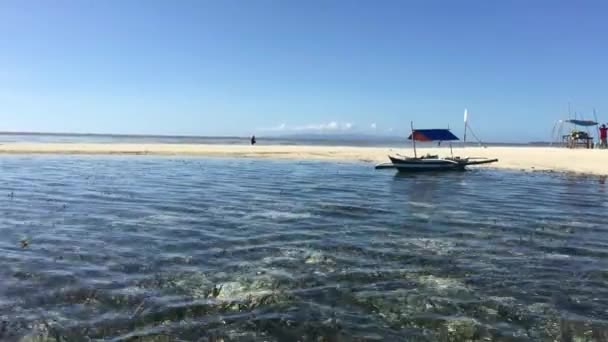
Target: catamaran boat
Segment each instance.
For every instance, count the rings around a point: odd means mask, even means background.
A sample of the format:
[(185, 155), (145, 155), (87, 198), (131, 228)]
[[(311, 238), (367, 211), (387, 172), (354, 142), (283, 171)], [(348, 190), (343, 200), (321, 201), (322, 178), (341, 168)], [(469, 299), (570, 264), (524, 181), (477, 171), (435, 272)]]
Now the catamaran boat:
[(408, 139), (413, 141), (414, 157), (407, 157), (398, 155), (394, 156), (389, 155), (390, 163), (384, 163), (376, 166), (377, 169), (386, 168), (395, 168), (401, 172), (445, 171), (464, 171), (466, 166), (492, 163), (498, 161), (498, 159), (477, 158), (468, 158), (454, 157), (452, 152), (452, 157), (441, 158), (437, 155), (432, 155), (418, 156), (416, 149), (416, 141), (432, 142), (433, 141), (453, 141), (460, 140), (448, 129), (424, 129), (414, 130), (412, 123), (412, 133)]

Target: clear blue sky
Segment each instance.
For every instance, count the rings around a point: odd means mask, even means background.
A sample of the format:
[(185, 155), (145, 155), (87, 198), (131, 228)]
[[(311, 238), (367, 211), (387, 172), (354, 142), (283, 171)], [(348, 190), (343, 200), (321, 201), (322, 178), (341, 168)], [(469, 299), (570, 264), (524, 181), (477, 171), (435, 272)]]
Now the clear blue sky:
[(395, 1), (322, 0), (300, 1), (231, 0), (159, 1), (45, 1), (2, 0), (0, 6), (0, 130), (75, 132), (224, 135), (262, 134), (271, 129), (274, 134), (320, 129), (327, 131), (375, 131), (379, 133), (404, 132), (412, 119), (419, 127), (450, 127), (461, 129), (463, 108), (468, 108), (474, 129), (487, 140), (527, 140), (548, 139), (554, 121), (567, 115), (568, 101), (577, 112), (590, 113), (595, 106), (602, 121), (608, 121), (608, 1), (546, 1), (542, 0), (468, 1), (399, 0)]

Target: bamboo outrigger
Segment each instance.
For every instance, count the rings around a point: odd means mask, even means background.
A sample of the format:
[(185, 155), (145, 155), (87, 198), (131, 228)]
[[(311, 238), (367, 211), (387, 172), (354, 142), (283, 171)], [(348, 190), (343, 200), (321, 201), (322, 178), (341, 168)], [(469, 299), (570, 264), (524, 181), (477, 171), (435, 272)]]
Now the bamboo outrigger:
[(429, 155), (418, 157), (416, 147), (416, 141), (453, 141), (460, 140), (448, 129), (429, 129), (415, 130), (412, 122), (411, 126), (412, 132), (408, 139), (412, 140), (414, 157), (394, 156), (389, 155), (390, 163), (383, 163), (376, 166), (376, 169), (394, 168), (401, 172), (447, 171), (463, 171), (467, 166), (493, 163), (498, 161), (498, 159), (478, 158), (468, 158), (454, 157), (452, 152), (452, 157), (440, 158), (436, 155)]

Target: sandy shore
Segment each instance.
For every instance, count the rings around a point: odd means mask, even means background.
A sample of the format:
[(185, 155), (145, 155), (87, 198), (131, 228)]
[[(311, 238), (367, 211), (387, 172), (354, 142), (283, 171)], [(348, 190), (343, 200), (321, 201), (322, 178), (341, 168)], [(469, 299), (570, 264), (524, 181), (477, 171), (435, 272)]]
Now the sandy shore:
[[(372, 147), (299, 146), (271, 146), (180, 144), (157, 144), (49, 143), (8, 143), (0, 145), (0, 154), (92, 154), (185, 155), (239, 157), (254, 157), (354, 161), (361, 161), (377, 163), (388, 161), (387, 155), (398, 153), (405, 155), (412, 155), (411, 148), (396, 149)], [(571, 150), (562, 148), (540, 147), (492, 147), (486, 148), (469, 147), (454, 149), (454, 154), (461, 156), (498, 158), (499, 162), (485, 167), (521, 170), (560, 171), (604, 175), (608, 175), (608, 150)], [(422, 154), (429, 153), (438, 154), (442, 156), (449, 155), (449, 148), (421, 148), (418, 152)]]

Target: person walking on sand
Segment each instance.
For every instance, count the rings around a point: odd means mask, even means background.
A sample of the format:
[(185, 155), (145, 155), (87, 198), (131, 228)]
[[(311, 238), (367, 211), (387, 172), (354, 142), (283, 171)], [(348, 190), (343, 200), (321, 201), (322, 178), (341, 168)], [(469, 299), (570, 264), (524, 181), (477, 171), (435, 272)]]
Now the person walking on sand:
[(608, 144), (607, 140), (608, 136), (608, 126), (607, 128), (606, 124), (602, 124), (600, 128), (599, 127), (600, 135), (600, 148), (608, 148)]
[(256, 144), (256, 140), (255, 135), (252, 135), (251, 140), (251, 145), (255, 145)]

